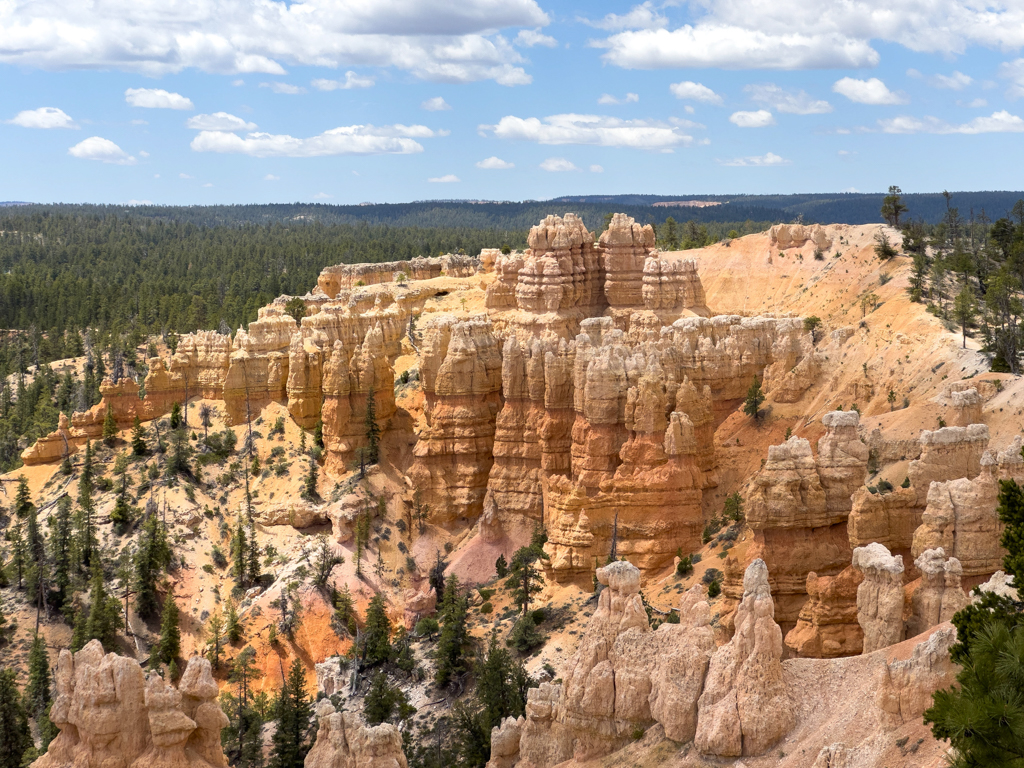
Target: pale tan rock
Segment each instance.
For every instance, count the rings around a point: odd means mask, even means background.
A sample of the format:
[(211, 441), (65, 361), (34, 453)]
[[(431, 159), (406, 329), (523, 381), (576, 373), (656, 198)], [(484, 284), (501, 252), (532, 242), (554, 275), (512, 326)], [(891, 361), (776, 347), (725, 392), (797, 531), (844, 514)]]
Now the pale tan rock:
[(857, 590), (863, 579), (862, 572), (849, 566), (834, 577), (820, 576), (813, 572), (808, 574), (806, 584), (808, 598), (800, 612), (795, 626), (785, 637), (785, 645), (800, 657), (831, 658), (860, 654), (863, 648), (863, 632), (857, 620)]
[(884, 661), (876, 685), (875, 703), (880, 713), (879, 719), (883, 727), (891, 729), (912, 721), (919, 721), (923, 713), (933, 702), (932, 695), (934, 691), (949, 687), (955, 680), (959, 667), (952, 662), (949, 655), (950, 647), (956, 642), (956, 630), (948, 625), (934, 631), (927, 640), (915, 646), (911, 657), (905, 660)]
[(217, 690), (205, 659), (192, 658), (177, 690), (152, 672), (147, 680), (137, 661), (111, 653), (104, 656), (101, 644), (94, 640), (77, 653), (61, 651), (55, 676), (56, 694), (50, 718), (60, 731), (46, 753), (33, 763), (34, 768), (142, 768), (147, 765), (165, 768), (223, 768), (227, 764), (220, 745), (220, 730), (227, 721), (216, 702)]
[(951, 392), (950, 396), (954, 409), (955, 416), (953, 425), (965, 427), (982, 422), (982, 413), (983, 399), (975, 387)]
[(340, 292), (366, 286), (397, 281), (402, 277), (402, 281), (427, 280), (445, 275), (453, 277), (467, 277), (473, 275), (486, 260), (493, 264), (495, 252), (500, 253), (497, 249), (483, 249), (479, 260), (464, 255), (448, 254), (438, 257), (419, 257), (404, 261), (357, 264), (335, 265), (324, 268), (318, 277), (317, 286), (322, 293), (333, 300)]
[(771, 246), (784, 250), (802, 246), (809, 241), (819, 250), (826, 251), (832, 247), (833, 238), (827, 229), (817, 224), (809, 226), (797, 224), (780, 224), (772, 226), (769, 232)]
[(491, 735), (491, 756), (485, 768), (512, 768), (518, 759), (520, 742), (526, 718), (522, 716), (518, 718), (506, 717), (500, 725), (492, 728)]
[(873, 543), (865, 547), (859, 547), (853, 550), (852, 566), (864, 574), (864, 579), (857, 589), (858, 621), (864, 633), (863, 652), (868, 653), (902, 641), (904, 633), (903, 615), (904, 607), (903, 574), (904, 568), (901, 555), (893, 555), (881, 544)]
[(735, 633), (730, 641), (716, 650), (711, 660), (703, 692), (699, 700), (695, 745), (702, 754), (730, 757), (763, 754), (788, 733), (795, 723), (793, 705), (784, 683), (781, 660), (783, 647), (781, 630), (774, 620), (774, 609), (764, 560), (755, 560), (747, 567), (744, 578), (744, 595), (735, 616)]
[(315, 665), (317, 684), (317, 698), (330, 697), (337, 693), (341, 693), (349, 684), (349, 674), (342, 664), (341, 658), (336, 656), (327, 659)]
[[(990, 579), (977, 588), (982, 592), (991, 592), (997, 595), (1015, 600), (1019, 599), (1014, 583), (1014, 577), (999, 570), (994, 573)], [(977, 602), (981, 599), (980, 596), (974, 595), (971, 602)]]
[(323, 699), (317, 704), (315, 712), (319, 725), (316, 740), (305, 759), (305, 768), (407, 768), (407, 762), (403, 752), (401, 734), (396, 726), (389, 724), (367, 726), (357, 714), (349, 712), (337, 712), (328, 699)]
[(265, 526), (272, 526), (287, 525), (297, 529), (301, 529), (326, 523), (329, 519), (325, 508), (316, 506), (302, 500), (295, 500), (281, 504), (277, 504), (256, 511), (256, 518), (259, 523)]
[(62, 412), (59, 416), (58, 428), (53, 432), (40, 438), (22, 452), (21, 457), (24, 464), (28, 466), (61, 460), (77, 450), (77, 446), (70, 432), (70, 419)]
[(410, 631), (421, 617), (432, 615), (435, 611), (437, 603), (437, 595), (435, 589), (427, 582), (418, 590), (411, 588), (404, 591), (404, 607), (403, 612), (405, 628)]
[(968, 605), (970, 600), (961, 587), (962, 569), (959, 561), (954, 557), (947, 559), (942, 547), (925, 551), (915, 559), (915, 567), (921, 572), (921, 583), (912, 596), (911, 607), (912, 611), (907, 623), (907, 633), (909, 638), (915, 636), (938, 624), (950, 621), (955, 613)]

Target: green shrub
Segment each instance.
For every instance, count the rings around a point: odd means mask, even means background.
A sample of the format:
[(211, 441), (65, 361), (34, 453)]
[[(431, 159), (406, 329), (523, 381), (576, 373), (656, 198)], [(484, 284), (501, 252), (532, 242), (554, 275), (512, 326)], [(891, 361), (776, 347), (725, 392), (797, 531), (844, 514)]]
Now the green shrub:
[(479, 610), (481, 614), (487, 615), (493, 613), (493, 606), (491, 602), (484, 602), (481, 606)]
[(684, 577), (693, 573), (694, 568), (691, 555), (681, 558), (676, 568), (676, 574), (679, 576)]
[(721, 586), (719, 581), (712, 581), (708, 586), (708, 598), (714, 598), (720, 595), (721, 591)]

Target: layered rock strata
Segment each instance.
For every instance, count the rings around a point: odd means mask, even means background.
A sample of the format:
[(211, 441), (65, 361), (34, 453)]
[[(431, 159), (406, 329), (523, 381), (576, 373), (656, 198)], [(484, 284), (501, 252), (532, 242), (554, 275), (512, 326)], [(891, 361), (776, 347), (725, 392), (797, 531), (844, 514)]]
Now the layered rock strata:
[(317, 281), (317, 290), (333, 300), (342, 291), (376, 284), (410, 280), (425, 280), (443, 276), (456, 277), (469, 277), (476, 273), (482, 260), (455, 254), (447, 254), (439, 257), (415, 258), (403, 261), (338, 265), (326, 267), (320, 274)]
[(315, 712), (318, 724), (316, 739), (305, 759), (304, 768), (407, 768), (407, 762), (402, 747), (402, 734), (396, 726), (389, 724), (368, 726), (357, 713), (349, 712), (338, 712), (328, 699), (322, 699), (317, 703)]
[(953, 682), (960, 668), (951, 661), (949, 653), (951, 647), (956, 641), (956, 630), (950, 626), (936, 631), (925, 641), (915, 646), (911, 656), (904, 660), (884, 660), (877, 678), (874, 702), (880, 713), (879, 718), (883, 727), (892, 729), (911, 722), (919, 722), (925, 710), (933, 705), (933, 692), (948, 687)]
[(970, 601), (962, 587), (962, 566), (955, 556), (947, 559), (942, 548), (927, 550), (915, 559), (915, 566), (921, 574), (921, 582), (912, 595), (911, 604), (911, 614), (907, 622), (907, 637), (913, 637), (936, 625), (950, 621), (955, 613), (968, 605)]
[(217, 701), (218, 689), (212, 677), (209, 662), (201, 657), (191, 657), (177, 689), (167, 684), (155, 672), (146, 677), (137, 661), (111, 653), (104, 656), (101, 644), (94, 639), (75, 655), (64, 649), (59, 656), (55, 676), (56, 694), (49, 718), (59, 730), (45, 754), (33, 763), (33, 768), (81, 768), (87, 766), (110, 768), (225, 768), (227, 762), (221, 747), (220, 731), (228, 722)]
[(808, 226), (797, 224), (777, 224), (769, 229), (770, 245), (784, 250), (790, 248), (801, 247), (810, 240), (818, 250), (825, 251), (832, 247), (833, 239), (826, 229), (817, 224)]

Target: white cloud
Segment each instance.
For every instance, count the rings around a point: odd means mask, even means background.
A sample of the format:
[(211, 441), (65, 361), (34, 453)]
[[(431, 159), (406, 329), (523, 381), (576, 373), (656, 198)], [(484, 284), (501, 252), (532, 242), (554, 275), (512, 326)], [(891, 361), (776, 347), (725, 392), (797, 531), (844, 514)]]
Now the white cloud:
[(335, 128), (309, 138), (297, 138), (286, 134), (278, 135), (260, 132), (250, 133), (244, 138), (232, 133), (216, 131), (201, 131), (190, 144), (193, 151), (238, 154), (245, 154), (257, 157), (314, 157), (351, 154), (409, 154), (423, 152), (423, 147), (414, 138), (429, 138), (446, 134), (420, 125), (406, 126), (397, 124), (392, 126), (359, 125)]
[(923, 74), (918, 70), (914, 68), (910, 68), (906, 70), (906, 75), (912, 78), (919, 79), (923, 78)]
[(5, 122), (27, 128), (46, 129), (75, 129), (79, 127), (70, 116), (58, 108), (50, 107), (43, 107), (32, 110), (25, 110), (20, 112), (13, 118)]
[(232, 86), (236, 87), (240, 87), (245, 85), (245, 81), (242, 79), (236, 79), (231, 82)]
[(68, 153), (74, 157), (81, 159), (95, 160), (109, 164), (126, 165), (134, 165), (136, 161), (135, 157), (129, 155), (113, 142), (101, 137), (93, 136), (69, 148)]
[(774, 84), (747, 85), (744, 89), (754, 101), (764, 104), (780, 112), (801, 115), (830, 113), (834, 110), (827, 101), (814, 99), (803, 90), (795, 92), (786, 90)]
[(597, 102), (600, 105), (617, 105), (629, 103), (635, 103), (639, 101), (639, 95), (635, 93), (627, 93), (624, 98), (620, 99), (609, 94), (602, 94), (599, 98)]
[(1009, 79), (1011, 83), (1007, 91), (1007, 96), (1012, 99), (1024, 97), (1024, 58), (1019, 58), (1013, 61), (1001, 64), (998, 75), (1002, 78)]
[(276, 81), (271, 82), (261, 82), (259, 88), (269, 88), (275, 93), (289, 95), (296, 95), (305, 93), (306, 89), (302, 87), (287, 83)]
[(670, 85), (670, 90), (676, 98), (688, 100), (693, 100), (716, 105), (722, 105), (723, 101), (722, 97), (709, 88), (700, 83), (689, 81), (684, 81)]
[(969, 102), (965, 102), (960, 100), (956, 102), (958, 106), (966, 108), (983, 108), (988, 106), (988, 101), (984, 98), (979, 97), (974, 99)]
[(552, 157), (545, 160), (538, 166), (543, 170), (550, 172), (557, 172), (578, 171), (580, 169), (567, 159), (563, 158)]
[(268, 174), (263, 177), (263, 180), (268, 181), (275, 181), (280, 180), (280, 177), (273, 174)]
[(421, 108), (430, 111), (442, 111), (451, 110), (452, 108), (445, 100), (443, 97), (438, 96), (428, 99), (421, 103)]
[(448, 174), (438, 177), (427, 178), (427, 181), (433, 183), (453, 183), (461, 181), (456, 175), (452, 174)]
[(934, 87), (959, 91), (971, 84), (974, 80), (969, 76), (959, 71), (955, 71), (950, 75), (935, 75), (930, 82)]
[(183, 172), (182, 172), (180, 173), (179, 174), (179, 178), (187, 180), (195, 178), (193, 176)]
[(504, 170), (514, 168), (514, 163), (505, 161), (495, 156), (492, 156), (480, 161), (475, 164), (477, 168), (492, 170)]
[(323, 192), (319, 192), (314, 195), (314, 199), (328, 199), (333, 197), (333, 195)]
[(604, 28), (625, 30), (590, 44), (605, 49), (604, 60), (626, 68), (718, 67), (733, 69), (786, 69), (874, 67), (881, 57), (872, 44), (876, 41), (899, 45), (916, 52), (956, 56), (976, 45), (1002, 50), (1016, 50), (1024, 46), (1024, 5), (1018, 0), (1004, 0), (995, 3), (958, 0), (923, 0), (898, 4), (887, 0), (822, 0), (810, 6), (802, 0), (702, 0), (684, 3), (678, 0), (663, 5), (687, 5), (689, 22), (671, 30), (650, 4), (635, 7), (627, 16), (608, 16)]
[(623, 120), (604, 116), (577, 114), (560, 114), (539, 119), (534, 117), (522, 118), (511, 116), (504, 116), (496, 126), (481, 126), (481, 130), (492, 130), (496, 138), (532, 141), (547, 145), (579, 144), (616, 147), (628, 147), (655, 150), (667, 150), (692, 143), (692, 138), (681, 129), (691, 124), (668, 124), (652, 120)]
[(516, 45), (523, 47), (530, 47), (541, 46), (553, 48), (558, 47), (558, 42), (554, 37), (544, 34), (538, 29), (528, 30), (523, 28), (516, 36), (513, 42)]
[(150, 156), (150, 153), (144, 150), (140, 150), (138, 154), (139, 154), (140, 157), (146, 158)]
[(142, 126), (150, 124), (148, 121), (141, 119), (134, 119), (129, 122), (133, 125), (137, 125)]
[(345, 73), (345, 80), (316, 79), (311, 82), (312, 86), (317, 89), (322, 91), (326, 91), (369, 88), (375, 86), (375, 79), (370, 77), (361, 76), (352, 70)]
[(222, 74), (260, 73), (277, 76), (286, 74), (286, 66), (311, 66), (343, 69), (365, 66), (394, 67), (424, 79), (457, 83), (489, 79), (508, 85), (529, 83), (530, 77), (521, 66), (523, 59), (500, 29), (543, 28), (551, 21), (535, 0), (374, 0), (190, 0), (186, 2), (158, 3), (105, 0), (74, 3), (13, 1), (0, 4), (0, 27), (3, 31), (0, 63), (46, 69), (116, 69), (156, 76), (192, 68)]
[(730, 116), (729, 121), (742, 128), (760, 128), (770, 126), (775, 124), (775, 120), (773, 114), (769, 111), (764, 109), (755, 111), (737, 111)]
[(186, 127), (194, 130), (217, 131), (251, 131), (256, 129), (257, 125), (225, 112), (217, 112), (212, 114), (202, 114), (191, 117), (186, 123)]
[(132, 206), (138, 206), (153, 205), (152, 201), (144, 199), (140, 200), (136, 199), (130, 199), (123, 205)]
[(668, 22), (667, 18), (658, 12), (651, 0), (635, 6), (626, 14), (618, 14), (610, 13), (598, 21), (579, 19), (590, 26), (601, 29), (615, 31), (619, 30), (656, 29), (666, 26)]
[(903, 134), (928, 133), (939, 134), (965, 134), (970, 135), (994, 133), (1015, 133), (1024, 132), (1024, 119), (1003, 110), (986, 117), (977, 117), (967, 123), (955, 125), (931, 116), (917, 118), (909, 116), (900, 116), (892, 119), (878, 120), (882, 133)]
[(736, 158), (731, 160), (721, 162), (722, 165), (734, 167), (765, 167), (785, 165), (789, 164), (789, 161), (774, 153), (769, 152), (762, 156), (753, 156)]
[(211, 188), (214, 186), (213, 183), (210, 183), (209, 182), (202, 184), (202, 187), (205, 188)]
[(691, 105), (684, 105), (684, 110), (687, 114), (691, 114), (691, 115), (695, 113), (695, 108)]
[(843, 157), (851, 156), (857, 153), (852, 151), (846, 150), (838, 150), (837, 153), (838, 156)]
[(134, 89), (129, 88), (125, 92), (125, 98), (127, 103), (134, 107), (182, 110), (191, 110), (195, 107), (190, 99), (179, 94), (160, 89), (148, 89), (144, 88)]
[(890, 91), (883, 81), (877, 78), (871, 78), (867, 80), (860, 80), (848, 77), (844, 77), (834, 83), (832, 90), (837, 93), (844, 96), (854, 102), (872, 105), (894, 105), (907, 103), (907, 99), (899, 94)]
[(604, 168), (600, 165), (594, 164), (588, 169), (593, 173), (604, 173)]

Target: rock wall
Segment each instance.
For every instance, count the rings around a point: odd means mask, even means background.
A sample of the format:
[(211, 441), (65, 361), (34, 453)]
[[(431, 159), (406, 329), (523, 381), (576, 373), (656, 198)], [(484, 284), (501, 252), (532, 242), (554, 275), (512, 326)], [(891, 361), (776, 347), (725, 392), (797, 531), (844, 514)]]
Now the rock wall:
[(169, 685), (156, 673), (145, 674), (137, 661), (111, 653), (104, 655), (101, 644), (94, 639), (76, 654), (61, 650), (54, 678), (56, 694), (49, 718), (59, 730), (46, 753), (33, 763), (33, 768), (223, 768), (228, 765), (220, 743), (220, 730), (229, 723), (217, 702), (218, 689), (208, 661), (200, 657), (191, 657), (177, 688)]
[(808, 226), (797, 224), (777, 224), (769, 229), (770, 245), (784, 250), (790, 248), (801, 247), (810, 240), (818, 250), (827, 251), (832, 247), (833, 240), (826, 229), (817, 224)]
[(962, 577), (962, 568), (960, 562), (954, 557), (947, 559), (942, 548), (926, 550), (915, 561), (915, 566), (921, 574), (921, 582), (911, 597), (911, 614), (907, 622), (907, 637), (913, 637), (936, 625), (950, 621), (955, 613), (968, 605), (970, 600), (963, 590), (961, 583)]
[(318, 724), (316, 740), (305, 758), (304, 768), (407, 768), (407, 762), (402, 747), (402, 734), (396, 726), (389, 724), (368, 726), (357, 713), (349, 712), (337, 712), (329, 699), (322, 699), (317, 703), (315, 712)]
[(404, 275), (405, 280), (424, 280), (439, 277), (443, 275), (453, 277), (469, 277), (476, 273), (480, 265), (480, 260), (463, 255), (447, 254), (441, 257), (415, 258), (404, 261), (352, 264), (328, 266), (320, 274), (317, 281), (317, 287), (320, 293), (332, 299), (336, 298), (341, 291), (377, 284), (397, 281)]
[(857, 611), (858, 621), (863, 631), (863, 652), (868, 653), (894, 644), (902, 640), (904, 635), (904, 616), (903, 563), (901, 555), (893, 555), (881, 544), (873, 543), (867, 546), (854, 549), (852, 566), (863, 573), (863, 580), (857, 589)]

